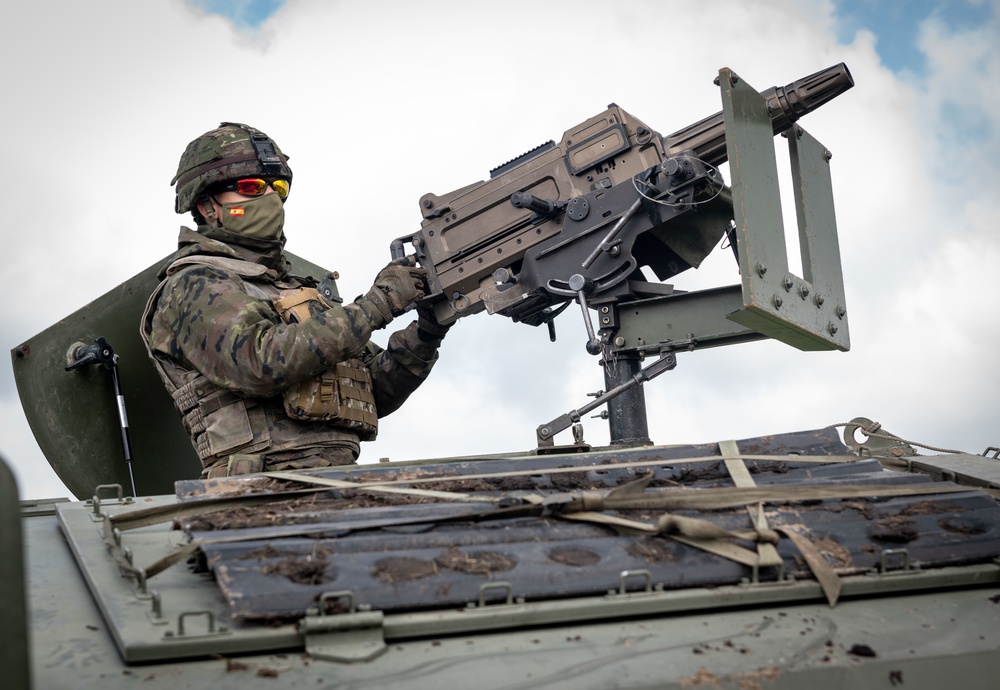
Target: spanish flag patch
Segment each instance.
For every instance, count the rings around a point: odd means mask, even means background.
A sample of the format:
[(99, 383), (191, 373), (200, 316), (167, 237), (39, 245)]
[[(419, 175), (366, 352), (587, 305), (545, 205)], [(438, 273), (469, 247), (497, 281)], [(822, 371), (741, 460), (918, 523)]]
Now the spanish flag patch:
[(243, 207), (234, 207), (229, 209), (229, 216), (243, 216), (245, 212)]

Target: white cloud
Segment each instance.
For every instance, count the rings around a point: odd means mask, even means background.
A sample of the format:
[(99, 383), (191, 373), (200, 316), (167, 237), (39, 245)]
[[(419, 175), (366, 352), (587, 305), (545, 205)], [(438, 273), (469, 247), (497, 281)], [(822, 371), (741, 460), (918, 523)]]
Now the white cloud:
[[(258, 31), (236, 30), (226, 21), (173, 1), (102, 3), (21, 3), (8, 11), (0, 55), (8, 66), (8, 104), (2, 117), (8, 163), (0, 173), (8, 194), (7, 220), (16, 239), (0, 278), (31, 300), (6, 300), (0, 307), (6, 345), (11, 348), (172, 251), (178, 222), (168, 182), (186, 142), (225, 119), (248, 122), (270, 133), (291, 156), (296, 178), (288, 213), (289, 249), (340, 272), (344, 296), (362, 293), (388, 257), (389, 240), (419, 228), (417, 199), (427, 191), (442, 193), (485, 177), (488, 170), (601, 111), (612, 100), (665, 134), (720, 108), (712, 78), (720, 66), (730, 66), (758, 88), (781, 84), (840, 61), (848, 62), (858, 86), (804, 121), (804, 126), (834, 151), (833, 170), (854, 348), (851, 353), (799, 353), (775, 341), (682, 355), (678, 368), (647, 385), (651, 432), (657, 442), (698, 442), (817, 427), (865, 414), (905, 437), (977, 452), (996, 442), (994, 393), (999, 383), (992, 271), (999, 254), (990, 211), (996, 172), (997, 22), (960, 33), (930, 20), (921, 36), (930, 65), (927, 80), (893, 75), (878, 62), (871, 34), (859, 32), (850, 45), (837, 44), (830, 4), (785, 0), (739, 5), (713, 0), (691, 5), (586, 1), (492, 5), (452, 2), (365, 4), (291, 0)], [(481, 314), (459, 324), (445, 343), (438, 370), (407, 406), (386, 420), (380, 440), (364, 452), (367, 460), (523, 449), (532, 446), (535, 426), (588, 401), (585, 394), (605, 385), (595, 359), (586, 354), (580, 314), (571, 309), (558, 320), (559, 342), (551, 346), (545, 332)], [(8, 367), (0, 377), (3, 452), (16, 468), (25, 496), (59, 494), (27, 433)], [(702, 272), (735, 283), (730, 256), (716, 251)], [(604, 422), (587, 420), (588, 441), (607, 440)], [(969, 141), (967, 125), (989, 137), (986, 143)]]

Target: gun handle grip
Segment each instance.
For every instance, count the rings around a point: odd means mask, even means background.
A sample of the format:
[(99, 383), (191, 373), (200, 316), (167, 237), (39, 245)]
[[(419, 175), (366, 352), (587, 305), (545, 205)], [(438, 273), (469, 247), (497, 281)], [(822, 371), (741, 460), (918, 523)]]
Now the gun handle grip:
[(391, 260), (396, 260), (405, 257), (405, 238), (398, 238), (390, 243)]

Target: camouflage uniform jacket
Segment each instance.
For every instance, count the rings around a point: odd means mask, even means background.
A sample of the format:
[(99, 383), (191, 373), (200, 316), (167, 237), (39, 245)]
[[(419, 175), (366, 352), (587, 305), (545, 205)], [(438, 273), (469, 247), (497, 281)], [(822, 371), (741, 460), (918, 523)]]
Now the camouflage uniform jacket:
[(285, 290), (315, 285), (315, 280), (285, 275), (283, 254), (268, 257), (182, 227), (177, 251), (160, 273), (161, 282), (149, 301), (141, 328), (150, 357), (173, 398), (204, 467), (203, 476), (226, 476), (231, 457), (261, 457), (265, 462), (248, 470), (312, 467), (354, 462), (360, 450), (358, 433), (335, 422), (296, 420), (285, 413), (280, 394), (286, 387), (329, 370), (340, 361), (361, 360), (369, 374), (379, 418), (397, 409), (428, 375), (436, 359), (440, 340), (420, 337), (415, 322), (390, 336), (386, 350), (369, 341), (374, 325), (359, 305), (311, 305), (311, 317), (300, 323), (285, 323), (272, 303)]

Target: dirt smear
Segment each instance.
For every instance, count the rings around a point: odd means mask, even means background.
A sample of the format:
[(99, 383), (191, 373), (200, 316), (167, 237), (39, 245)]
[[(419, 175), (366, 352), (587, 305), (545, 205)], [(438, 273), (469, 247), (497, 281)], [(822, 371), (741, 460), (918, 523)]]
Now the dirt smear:
[(550, 561), (564, 565), (580, 567), (594, 565), (598, 563), (601, 559), (599, 554), (590, 550), (577, 547), (555, 547), (548, 552), (547, 556)]
[(261, 568), (261, 573), (265, 575), (277, 575), (282, 576), (294, 583), (309, 586), (331, 582), (337, 578), (331, 565), (326, 561), (325, 557), (299, 556), (294, 556), (275, 562), (264, 564)]
[(512, 570), (517, 565), (517, 561), (511, 557), (495, 551), (475, 551), (465, 552), (453, 546), (433, 559), (424, 559), (402, 556), (382, 559), (375, 563), (373, 574), (375, 578), (388, 583), (410, 582), (435, 576), (444, 570), (479, 576), (489, 576), (494, 573)]
[(919, 536), (915, 521), (911, 517), (903, 515), (878, 518), (869, 530), (869, 536), (876, 540), (894, 543), (906, 543), (916, 540)]
[(631, 556), (645, 560), (647, 562), (670, 562), (674, 561), (676, 557), (672, 543), (668, 543), (662, 539), (653, 538), (638, 539), (627, 546), (626, 550)]

